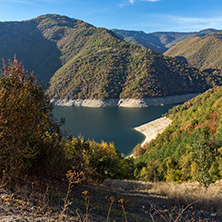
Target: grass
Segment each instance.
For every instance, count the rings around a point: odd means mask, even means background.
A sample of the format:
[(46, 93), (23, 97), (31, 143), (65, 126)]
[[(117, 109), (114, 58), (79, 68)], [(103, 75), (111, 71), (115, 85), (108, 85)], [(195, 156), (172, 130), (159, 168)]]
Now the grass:
[[(41, 182), (22, 184), (10, 189), (1, 189), (0, 194), (0, 219), (10, 215), (10, 211), (13, 212), (13, 218), (17, 215), (24, 220), (34, 221), (37, 217), (39, 221), (69, 221), (88, 222), (95, 221), (99, 222), (120, 221), (131, 222), (135, 221), (160, 222), (190, 222), (198, 221), (196, 222), (207, 221), (220, 221), (215, 219), (217, 217), (210, 217), (212, 212), (217, 213), (221, 213), (222, 203), (222, 181), (212, 184), (207, 190), (196, 183), (184, 183), (180, 184), (172, 183), (147, 183), (135, 181), (113, 181), (109, 185), (101, 184), (85, 184), (81, 182), (75, 183), (82, 177), (76, 177), (73, 170), (67, 173), (67, 182), (55, 181), (53, 183)], [(130, 184), (127, 189), (126, 183)], [(205, 213), (205, 210), (211, 213)], [(10, 207), (9, 211), (6, 210)]]
[[(162, 221), (202, 221), (196, 218), (213, 217), (210, 219), (208, 218), (208, 221), (214, 221), (214, 216), (222, 214), (222, 180), (210, 185), (207, 189), (203, 186), (198, 183), (182, 183), (180, 184), (171, 182), (171, 183), (160, 182), (154, 183), (149, 182), (133, 181), (107, 180), (105, 185), (114, 189), (120, 189), (125, 190), (129, 193), (140, 194), (146, 195), (148, 202), (141, 207), (146, 214), (146, 215), (152, 218), (152, 221), (157, 221), (154, 216), (158, 216), (158, 220), (161, 215), (163, 216)], [(142, 199), (142, 195), (138, 197)], [(188, 219), (188, 213), (190, 216)], [(218, 220), (222, 222), (222, 219)], [(178, 215), (180, 217), (177, 219)], [(184, 217), (184, 213), (186, 214)], [(203, 221), (207, 218), (203, 219)]]
[(184, 204), (187, 202), (189, 203), (196, 202), (194, 207), (198, 210), (203, 210), (217, 213), (222, 214), (222, 180), (220, 180), (215, 183), (210, 185), (208, 189), (202, 186), (198, 183), (183, 183), (179, 184), (175, 183), (156, 183), (153, 187), (149, 192), (154, 193), (165, 196), (170, 200), (174, 201), (175, 197), (180, 200), (180, 202)]

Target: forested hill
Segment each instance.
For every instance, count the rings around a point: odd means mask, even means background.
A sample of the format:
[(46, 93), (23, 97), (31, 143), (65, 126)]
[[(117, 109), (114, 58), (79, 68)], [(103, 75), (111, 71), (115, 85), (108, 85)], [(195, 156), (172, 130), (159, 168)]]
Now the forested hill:
[[(69, 18), (65, 16), (53, 15), (49, 15), (43, 15), (30, 20), (19, 22), (0, 22), (0, 57), (6, 60), (14, 58), (14, 54), (20, 60), (29, 71), (34, 71), (36, 76), (45, 83), (48, 83), (55, 72), (65, 64), (73, 55), (73, 51), (82, 47), (80, 46), (76, 47), (70, 44), (72, 35), (74, 35), (74, 30), (82, 29), (76, 38), (84, 38), (84, 31), (93, 27), (93, 26), (80, 20)], [(68, 42), (66, 50), (59, 44), (60, 40), (65, 38)]]
[(146, 145), (143, 149), (138, 147), (134, 151), (134, 155), (140, 155), (137, 159), (137, 173), (138, 177), (147, 180), (187, 181), (198, 181), (202, 183), (206, 186), (215, 181), (222, 178), (222, 87), (217, 87), (202, 94), (188, 101), (182, 105), (175, 106), (172, 110), (169, 111), (168, 117), (172, 120), (172, 124), (161, 134), (157, 138)]
[(133, 43), (145, 48), (154, 50), (155, 51), (161, 53), (163, 53), (173, 46), (182, 41), (197, 36), (203, 36), (207, 35), (211, 33), (215, 33), (219, 32), (219, 30), (213, 29), (208, 29), (202, 30), (198, 32), (162, 32), (146, 33), (142, 31), (135, 31), (125, 30), (113, 29), (112, 31), (118, 36), (128, 42)]
[(219, 33), (214, 33), (207, 35), (203, 37), (195, 37), (181, 42), (176, 45), (164, 53), (165, 55), (179, 58), (186, 62), (190, 65), (195, 67), (203, 71), (205, 70), (209, 72), (213, 72), (215, 71), (222, 74), (222, 34), (221, 32)]
[(213, 86), (221, 83), (221, 77), (218, 75), (209, 74), (201, 72), (174, 58), (167, 57), (150, 50), (142, 48), (134, 44), (128, 43), (118, 37), (111, 31), (104, 28), (97, 28), (89, 24), (79, 20), (57, 15), (44, 15), (28, 21), (18, 22), (0, 22), (0, 56), (6, 59), (11, 58), (16, 54), (18, 59), (23, 62), (26, 68), (30, 71), (34, 70), (36, 76), (49, 84), (48, 92), (51, 98), (64, 99), (91, 98), (95, 99), (118, 98), (135, 98), (156, 97), (201, 92)]
[[(42, 34), (44, 34), (41, 30), (41, 18), (31, 20), (22, 22), (0, 22), (0, 58), (4, 58), (7, 62), (8, 59), (13, 59), (15, 55), (24, 64), (25, 68), (29, 71), (34, 71), (36, 76), (40, 79), (45, 82), (49, 82), (50, 79), (54, 74), (59, 67), (61, 67), (61, 63), (60, 56), (61, 58), (61, 53), (57, 46), (55, 42), (48, 39)], [(46, 25), (44, 29), (47, 29)]]

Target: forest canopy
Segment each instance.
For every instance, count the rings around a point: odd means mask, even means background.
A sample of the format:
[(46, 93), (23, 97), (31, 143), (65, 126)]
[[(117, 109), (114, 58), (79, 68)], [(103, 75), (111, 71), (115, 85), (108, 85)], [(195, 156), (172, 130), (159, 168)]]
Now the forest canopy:
[(206, 186), (213, 182), (222, 178), (222, 96), (222, 87), (216, 87), (205, 92), (181, 105), (176, 106), (168, 112), (168, 117), (173, 120), (171, 125), (160, 135), (156, 139), (145, 145), (145, 147), (140, 149), (140, 156), (135, 160), (137, 167), (135, 173), (138, 178), (151, 181), (158, 181), (162, 180), (167, 181), (198, 181)]

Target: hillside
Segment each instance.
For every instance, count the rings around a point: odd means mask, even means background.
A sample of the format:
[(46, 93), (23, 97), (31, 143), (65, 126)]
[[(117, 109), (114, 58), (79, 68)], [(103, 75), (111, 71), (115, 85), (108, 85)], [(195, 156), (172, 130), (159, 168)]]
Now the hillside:
[(195, 67), (203, 71), (213, 72), (214, 71), (221, 73), (222, 65), (222, 57), (220, 56), (222, 53), (222, 33), (212, 33), (214, 34), (210, 34), (203, 37), (195, 37), (184, 41), (179, 43), (164, 53), (165, 55), (174, 57), (179, 58), (186, 62), (190, 65)]
[(140, 156), (136, 159), (137, 165), (137, 176), (145, 180), (151, 180), (155, 181), (159, 180), (174, 181), (198, 181), (206, 186), (213, 182), (222, 178), (222, 152), (221, 148), (222, 144), (222, 87), (218, 87), (212, 90), (209, 90), (202, 94), (188, 101), (182, 105), (175, 106), (172, 110), (169, 111), (168, 117), (172, 120), (172, 124), (161, 134), (154, 140), (147, 144), (142, 148), (137, 147), (134, 151), (134, 153)]
[(44, 37), (43, 33), (39, 30), (38, 26), (38, 22), (35, 20), (29, 20), (31, 21), (17, 22), (0, 22), (0, 57), (5, 59), (6, 61), (10, 58), (11, 60), (15, 54), (17, 58), (24, 63), (27, 70), (31, 71), (35, 71), (36, 76), (40, 79), (46, 83), (48, 82), (55, 72), (61, 65), (61, 61), (60, 59), (61, 53), (57, 47), (55, 42), (51, 41)]
[[(212, 81), (207, 81), (208, 75), (188, 66), (184, 63), (178, 60), (165, 57), (150, 50), (146, 50), (118, 39), (106, 30), (99, 30), (98, 36), (92, 36), (88, 41), (96, 42), (93, 48), (88, 49), (89, 43), (85, 40), (86, 44), (81, 49), (81, 51), (55, 73), (50, 82), (50, 86), (48, 92), (52, 98), (61, 99), (75, 99), (79, 98), (84, 99), (88, 98), (95, 99), (120, 98), (135, 98), (158, 97), (167, 96), (190, 93), (202, 92), (212, 86)], [(216, 79), (212, 76), (214, 81), (220, 84), (221, 78), (219, 75)], [(103, 39), (106, 35), (107, 39)], [(103, 35), (103, 38), (98, 37)]]
[(197, 36), (204, 36), (210, 33), (216, 33), (220, 31), (218, 30), (212, 29), (208, 29), (197, 32), (162, 32), (146, 33), (142, 31), (135, 31), (123, 30), (113, 29), (112, 31), (118, 36), (128, 42), (133, 43), (142, 47), (153, 50), (160, 53), (163, 53), (173, 46), (182, 41)]
[(18, 22), (6, 22), (0, 23), (0, 56), (6, 59), (14, 57), (14, 52), (18, 59), (23, 62), (29, 71), (34, 70), (36, 76), (46, 84), (48, 84), (48, 93), (51, 98), (58, 99), (87, 99), (128, 98), (136, 98), (159, 97), (192, 93), (202, 92), (215, 85), (221, 84), (221, 77), (218, 75), (213, 75), (201, 72), (176, 59), (164, 56), (153, 51), (142, 48), (134, 44), (128, 43), (118, 37), (111, 31), (104, 28), (97, 28), (80, 20), (72, 19), (65, 16), (53, 15), (44, 15), (28, 21)]
[[(44, 92), (44, 87), (36, 81), (32, 73), (25, 73), (18, 60), (15, 59), (7, 65), (4, 65), (0, 79), (0, 142), (1, 146), (0, 153), (0, 183), (1, 187), (0, 204), (0, 221), (88, 221), (88, 219), (96, 221), (123, 220), (123, 215), (126, 221), (159, 221), (160, 216), (166, 218), (164, 221), (188, 221), (204, 220), (210, 217), (217, 221), (221, 221), (221, 208), (222, 204), (221, 183), (213, 184), (206, 190), (198, 184), (185, 184), (144, 183), (140, 181), (132, 181), (138, 173), (139, 165), (137, 160), (137, 168), (135, 172), (134, 158), (126, 158), (117, 151), (112, 143), (90, 141), (80, 137), (76, 138), (63, 132), (61, 127), (64, 121), (57, 122), (53, 115), (53, 107), (48, 97)], [(194, 104), (199, 101), (206, 106), (198, 113), (196, 119), (192, 124), (200, 124), (205, 110), (212, 107), (218, 107), (218, 115), (221, 114), (220, 102), (222, 92), (218, 88), (205, 93), (204, 98), (200, 97)], [(212, 158), (216, 163), (212, 163), (214, 180), (220, 178), (221, 160), (221, 137), (221, 126), (219, 126), (212, 148), (217, 151), (216, 162), (214, 156), (208, 153), (204, 163), (208, 167)], [(178, 110), (192, 109), (192, 103), (183, 107), (177, 106), (171, 111), (172, 117), (177, 116)], [(217, 113), (209, 111), (207, 117), (209, 121), (217, 119)], [(206, 150), (204, 145), (198, 152), (198, 156), (202, 157), (201, 151)], [(170, 159), (167, 163), (167, 167), (171, 167), (173, 163)], [(196, 140), (192, 144), (198, 144), (203, 140)], [(206, 135), (207, 130), (203, 128), (202, 132)], [(214, 124), (212, 124), (212, 134), (214, 131)], [(217, 105), (213, 103), (218, 99)], [(213, 94), (219, 90), (219, 94)]]

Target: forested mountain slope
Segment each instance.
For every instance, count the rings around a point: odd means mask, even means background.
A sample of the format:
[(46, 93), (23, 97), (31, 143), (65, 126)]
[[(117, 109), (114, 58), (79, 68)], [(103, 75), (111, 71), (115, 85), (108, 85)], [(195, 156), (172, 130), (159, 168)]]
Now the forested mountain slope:
[(137, 148), (133, 153), (140, 156), (136, 159), (137, 165), (137, 176), (145, 180), (188, 181), (198, 181), (202, 183), (206, 186), (215, 181), (222, 178), (222, 96), (222, 87), (217, 87), (207, 91), (181, 105), (176, 106), (171, 110), (169, 112), (168, 117), (172, 120), (172, 124), (161, 134), (154, 140), (147, 144), (146, 144), (144, 148)]
[(219, 73), (221, 73), (222, 65), (222, 33), (212, 33), (214, 34), (210, 34), (203, 37), (195, 37), (181, 42), (176, 45), (164, 53), (165, 55), (174, 57), (182, 59), (183, 61), (187, 61), (188, 64), (197, 68), (203, 71), (205, 70), (209, 72), (213, 72), (215, 71)]
[(118, 36), (128, 42), (133, 43), (145, 48), (154, 50), (155, 51), (161, 53), (163, 53), (173, 46), (180, 42), (181, 41), (197, 36), (204, 36), (210, 33), (219, 32), (219, 30), (211, 29), (202, 30), (198, 32), (162, 32), (146, 33), (142, 31), (135, 31), (123, 30), (113, 29), (112, 31)]
[(4, 58), (12, 58), (16, 54), (19, 60), (21, 60), (30, 71), (34, 70), (36, 76), (43, 80), (48, 86), (48, 93), (52, 99), (80, 99), (133, 98), (158, 97), (190, 93), (202, 92), (215, 85), (221, 85), (221, 77), (218, 75), (214, 75), (201, 72), (176, 59), (161, 55), (149, 49), (142, 48), (134, 44), (128, 43), (118, 37), (111, 31), (104, 28), (97, 28), (80, 20), (72, 19), (65, 16), (53, 15), (43, 15), (31, 20), (20, 22), (0, 22), (0, 56)]
[(79, 98), (83, 99), (88, 98), (95, 99), (118, 98), (135, 98), (156, 97), (201, 92), (212, 86), (213, 83), (220, 84), (221, 80), (221, 76), (208, 76), (208, 74), (199, 72), (197, 69), (190, 67), (179, 60), (167, 57), (150, 50), (143, 49), (135, 45), (127, 43), (117, 38), (110, 32), (105, 29), (99, 29), (97, 34), (85, 40), (85, 44), (81, 49), (79, 53), (67, 62), (64, 66), (59, 69), (51, 79), (50, 86), (48, 91), (51, 97), (58, 99), (75, 99)]

